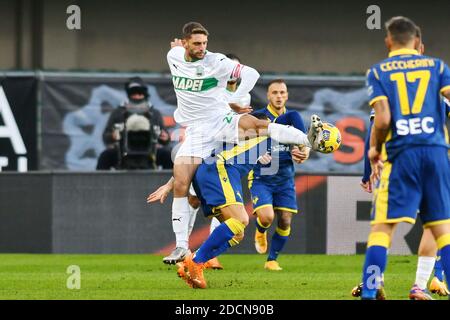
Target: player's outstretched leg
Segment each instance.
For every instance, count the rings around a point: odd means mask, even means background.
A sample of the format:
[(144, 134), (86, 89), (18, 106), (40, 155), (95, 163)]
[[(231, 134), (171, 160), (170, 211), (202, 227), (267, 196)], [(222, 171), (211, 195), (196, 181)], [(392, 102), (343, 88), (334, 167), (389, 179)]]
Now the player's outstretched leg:
[(222, 221), (225, 221), (220, 224), (200, 247), (196, 252), (188, 256), (185, 260), (189, 278), (187, 282), (188, 286), (191, 282), (193, 288), (199, 288), (203, 289), (207, 287), (207, 284), (203, 274), (204, 264), (209, 260), (224, 252), (230, 247), (239, 243), (242, 238), (245, 227), (248, 223), (248, 215), (242, 205), (238, 205), (230, 205), (221, 209)]
[(322, 152), (323, 150), (321, 145), (322, 137), (321, 133), (323, 125), (321, 119), (316, 115), (311, 116), (311, 126), (307, 135), (298, 129), (293, 127), (275, 123), (271, 123), (266, 120), (261, 120), (249, 114), (246, 114), (240, 117), (238, 125), (239, 127), (239, 139), (251, 138), (257, 136), (268, 136), (279, 142), (284, 144), (303, 145), (311, 148), (316, 151)]

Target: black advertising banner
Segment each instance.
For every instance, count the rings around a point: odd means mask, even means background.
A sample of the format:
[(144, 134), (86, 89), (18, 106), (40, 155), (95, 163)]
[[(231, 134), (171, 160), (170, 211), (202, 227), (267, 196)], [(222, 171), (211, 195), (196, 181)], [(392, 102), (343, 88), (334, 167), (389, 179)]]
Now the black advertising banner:
[(24, 172), (30, 170), (36, 170), (38, 166), (37, 163), (37, 81), (35, 77), (31, 76), (0, 76), (0, 171), (15, 171)]
[[(42, 80), (42, 150), (40, 168), (82, 171), (95, 170), (98, 156), (106, 148), (101, 137), (111, 111), (122, 103), (126, 98), (123, 86), (127, 79), (126, 75), (110, 75), (68, 74), (64, 76), (57, 74), (46, 74)], [(369, 120), (368, 100), (362, 77), (292, 77), (286, 77), (289, 94), (288, 109), (299, 111), (308, 127), (311, 114), (316, 113), (328, 122), (334, 123), (341, 130), (343, 141), (341, 149), (331, 155), (312, 153), (310, 160), (296, 168), (305, 172), (336, 172), (359, 173), (363, 172), (363, 148)], [(170, 78), (162, 75), (149, 76), (141, 75), (148, 85), (151, 102), (163, 115), (166, 126), (170, 129), (173, 145), (175, 145), (183, 133), (183, 128), (178, 127), (173, 120), (173, 114), (176, 108), (176, 99)], [(251, 93), (253, 109), (258, 109), (267, 106), (266, 91), (271, 77), (266, 76), (261, 79)]]
[[(111, 112), (126, 100), (124, 85), (128, 77), (112, 77), (70, 76), (66, 77), (54, 76), (45, 76), (42, 83), (42, 149), (40, 169), (56, 169), (82, 171), (95, 170), (98, 157), (105, 147), (102, 137), (103, 132)], [(151, 96), (151, 102), (163, 115), (165, 123), (171, 130), (173, 141), (177, 141), (178, 132), (174, 126), (173, 115), (175, 108), (175, 96), (170, 83), (165, 79), (142, 77), (149, 85), (149, 92)]]

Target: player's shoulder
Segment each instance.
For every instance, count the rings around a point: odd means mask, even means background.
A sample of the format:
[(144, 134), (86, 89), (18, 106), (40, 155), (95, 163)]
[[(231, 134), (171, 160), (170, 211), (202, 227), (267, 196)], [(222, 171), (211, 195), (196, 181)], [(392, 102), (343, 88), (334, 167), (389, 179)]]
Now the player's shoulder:
[(380, 75), (379, 77), (380, 71), (380, 67), (379, 69), (380, 63), (375, 63), (377, 64), (373, 64), (366, 72), (366, 84), (367, 86), (373, 84), (374, 81), (380, 80)]
[(445, 62), (441, 59), (437, 57), (425, 55), (421, 55), (420, 57), (421, 59), (425, 59), (431, 61), (433, 61), (435, 66), (439, 67), (439, 68), (444, 65), (445, 65)]
[(377, 75), (380, 70), (380, 66), (381, 64), (386, 62), (387, 60), (388, 59), (384, 59), (372, 65), (367, 69), (366, 73), (366, 77), (368, 78), (373, 76), (377, 76)]
[(228, 58), (224, 55), (225, 54), (208, 51), (207, 52), (205, 55), (204, 60), (207, 63), (218, 64), (224, 61), (228, 60)]

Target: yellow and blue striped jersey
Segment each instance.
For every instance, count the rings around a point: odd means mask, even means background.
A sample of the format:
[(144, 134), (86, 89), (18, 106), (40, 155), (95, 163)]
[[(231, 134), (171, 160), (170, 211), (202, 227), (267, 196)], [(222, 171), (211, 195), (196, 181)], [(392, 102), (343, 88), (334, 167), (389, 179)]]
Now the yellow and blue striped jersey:
[[(295, 170), (289, 145), (273, 143), (269, 138), (269, 147), (268, 151), (271, 155), (273, 159), (272, 161), (277, 161), (278, 167), (275, 171), (266, 171), (263, 169), (274, 165), (273, 163), (265, 165), (257, 164), (253, 170), (253, 173), (249, 176), (249, 180), (258, 179), (269, 185), (277, 185), (284, 182), (288, 179), (293, 177), (295, 173)], [(270, 103), (267, 107), (256, 111), (252, 114), (261, 114), (267, 117), (272, 122), (283, 124), (290, 124), (305, 133), (307, 132), (302, 118), (298, 112), (287, 110), (285, 106), (283, 112), (279, 117)]]
[(404, 149), (417, 145), (435, 145), (447, 147), (445, 136), (446, 111), (443, 105), (441, 93), (450, 89), (450, 71), (448, 66), (440, 59), (420, 55), (416, 50), (402, 49), (390, 52), (389, 57), (369, 69), (367, 75), (367, 86), (371, 107), (376, 102), (382, 100), (388, 100), (391, 113), (391, 130), (385, 143), (388, 160), (393, 158)]
[(246, 140), (240, 144), (223, 144), (221, 149), (214, 150), (214, 155), (204, 160), (202, 165), (206, 165), (215, 164), (219, 162), (235, 167), (239, 172), (242, 177), (246, 176), (254, 167), (258, 162), (258, 158), (268, 152), (270, 140), (265, 136), (263, 137), (258, 137)]

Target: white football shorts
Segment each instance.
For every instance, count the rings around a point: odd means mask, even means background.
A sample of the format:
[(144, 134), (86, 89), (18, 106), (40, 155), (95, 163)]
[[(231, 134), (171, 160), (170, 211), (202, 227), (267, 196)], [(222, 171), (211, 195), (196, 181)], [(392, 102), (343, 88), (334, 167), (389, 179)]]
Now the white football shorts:
[(185, 138), (176, 155), (176, 158), (183, 156), (198, 157), (204, 159), (210, 156), (213, 150), (217, 147), (221, 147), (221, 142), (234, 143), (239, 143), (239, 120), (242, 114), (238, 114), (232, 111), (217, 117), (200, 124), (187, 127), (185, 133)]

